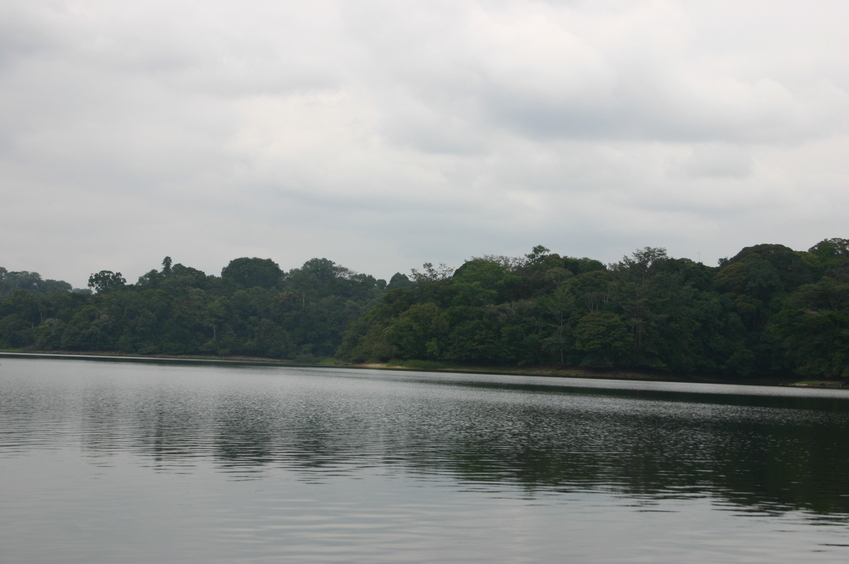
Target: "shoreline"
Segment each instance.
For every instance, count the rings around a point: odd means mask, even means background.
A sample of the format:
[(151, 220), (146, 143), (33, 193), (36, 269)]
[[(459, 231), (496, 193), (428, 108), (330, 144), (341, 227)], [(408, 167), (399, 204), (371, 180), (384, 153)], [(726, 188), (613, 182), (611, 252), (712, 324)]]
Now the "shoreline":
[(439, 365), (435, 363), (420, 363), (413, 362), (405, 364), (325, 362), (303, 362), (255, 357), (242, 357), (238, 356), (224, 357), (196, 355), (136, 355), (113, 352), (82, 352), (60, 351), (40, 352), (0, 351), (0, 358), (35, 358), (146, 362), (178, 362), (280, 366), (415, 371), (441, 373), (491, 374), (559, 378), (574, 378), (666, 382), (768, 386), (777, 387), (801, 387), (835, 389), (849, 389), (849, 382), (838, 380), (805, 380), (792, 376), (772, 378), (745, 378), (730, 380), (694, 375), (685, 376), (629, 370), (593, 370), (577, 367), (566, 367), (533, 365), (524, 367)]

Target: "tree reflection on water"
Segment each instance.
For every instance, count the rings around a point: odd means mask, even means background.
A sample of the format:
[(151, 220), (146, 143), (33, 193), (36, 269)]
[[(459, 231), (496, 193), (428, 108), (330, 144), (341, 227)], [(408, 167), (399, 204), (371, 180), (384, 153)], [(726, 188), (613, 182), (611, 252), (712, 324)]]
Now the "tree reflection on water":
[(307, 480), (325, 472), (352, 473), (365, 466), (392, 469), (420, 476), (450, 476), (462, 483), (501, 484), (522, 487), (528, 496), (577, 490), (600, 490), (642, 499), (705, 497), (760, 511), (803, 511), (832, 516), (849, 517), (849, 444), (847, 403), (840, 399), (724, 396), (643, 392), (639, 394), (580, 389), (547, 393), (518, 386), (510, 390), (470, 389), (466, 386), (436, 397), (371, 398), (338, 394), (286, 396), (254, 390), (236, 391), (213, 397), (189, 399), (180, 393), (139, 396), (128, 402), (98, 396), (85, 405), (84, 446), (93, 454), (129, 448), (153, 459), (164, 469), (185, 464), (191, 458), (212, 458), (221, 469), (254, 472), (279, 467), (298, 472)]

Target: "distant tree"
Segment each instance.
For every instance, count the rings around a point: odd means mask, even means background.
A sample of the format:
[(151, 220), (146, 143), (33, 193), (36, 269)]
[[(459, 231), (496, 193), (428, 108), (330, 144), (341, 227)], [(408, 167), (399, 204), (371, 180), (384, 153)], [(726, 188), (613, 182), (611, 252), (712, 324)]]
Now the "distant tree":
[(797, 373), (812, 377), (849, 378), (849, 239), (825, 239), (805, 252), (774, 244), (749, 246), (715, 268), (667, 256), (665, 249), (646, 247), (608, 267), (596, 260), (561, 256), (539, 245), (520, 258), (489, 256), (471, 259), (454, 271), (443, 264), (426, 263), (421, 271), (394, 275), (389, 283), (352, 271), (326, 259), (312, 259), (285, 274), (271, 259), (238, 258), (225, 267), (220, 278), (166, 259), (131, 286), (119, 272), (103, 271), (90, 275), (89, 290), (73, 290), (65, 281), (43, 280), (37, 272), (0, 270), (0, 348), (116, 350), (141, 354), (237, 354), (306, 359), (335, 354), (350, 360), (422, 359), (483, 365), (561, 364), (599, 367), (624, 366), (730, 377)]
[(3, 268), (2, 276), (0, 276), (0, 296), (8, 295), (16, 290), (27, 290), (37, 292), (42, 291), (43, 282), (40, 275), (36, 272), (22, 271), (14, 271), (10, 272)]
[(591, 367), (611, 367), (631, 350), (632, 338), (627, 327), (615, 313), (604, 311), (594, 311), (581, 318), (574, 331), (576, 349), (587, 354), (580, 364)]
[(99, 294), (109, 291), (126, 284), (126, 281), (120, 272), (113, 273), (112, 271), (104, 270), (93, 274), (89, 277), (88, 286)]
[(802, 258), (807, 262), (811, 263), (815, 271), (820, 275), (824, 274), (841, 275), (849, 274), (849, 239), (834, 238), (830, 239), (825, 239), (809, 249), (808, 253), (803, 254)]
[(172, 261), (171, 256), (167, 256), (163, 259), (162, 264), (162, 274), (167, 276), (171, 273)]
[(406, 275), (399, 272), (396, 272), (391, 278), (386, 288), (388, 291), (405, 288), (409, 288), (415, 286), (415, 283), (409, 279)]
[(73, 290), (72, 285), (64, 281), (48, 279), (49, 280), (44, 280), (41, 288), (44, 293), (65, 292), (69, 292)]
[(411, 269), (411, 278), (415, 281), (421, 283), (430, 283), (448, 279), (453, 275), (453, 269), (444, 263), (440, 263), (437, 267), (428, 262), (423, 264), (423, 270)]
[(6, 296), (17, 290), (24, 290), (44, 294), (48, 294), (56, 292), (66, 292), (72, 290), (72, 286), (67, 282), (56, 280), (43, 280), (38, 272), (19, 271), (21, 272), (10, 272), (0, 266), (0, 297)]
[(550, 253), (550, 249), (549, 249), (542, 245), (538, 245), (533, 247), (532, 251), (528, 254), (526, 256), (527, 261), (532, 263), (537, 261), (546, 256)]
[(144, 275), (140, 276), (136, 284), (137, 287), (147, 289), (157, 288), (164, 278), (163, 274), (156, 270), (152, 269)]
[(832, 238), (830, 239), (826, 239), (818, 243), (809, 249), (809, 252), (818, 255), (826, 257), (842, 257), (849, 258), (849, 239), (837, 238)]
[(270, 259), (250, 258), (244, 257), (232, 260), (227, 266), (222, 269), (221, 277), (224, 281), (232, 284), (238, 288), (245, 289), (260, 287), (268, 289), (280, 286), (283, 273), (278, 264)]
[(803, 285), (786, 300), (784, 308), (776, 317), (770, 329), (782, 338), (785, 349), (792, 360), (797, 373), (810, 377), (829, 378), (849, 378), (849, 274), (834, 277), (825, 276), (816, 284)]

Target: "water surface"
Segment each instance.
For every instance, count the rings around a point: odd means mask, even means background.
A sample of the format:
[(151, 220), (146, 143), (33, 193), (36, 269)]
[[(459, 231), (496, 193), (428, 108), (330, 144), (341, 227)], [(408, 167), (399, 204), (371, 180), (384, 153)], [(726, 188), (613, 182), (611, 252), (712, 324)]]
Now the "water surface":
[(0, 562), (430, 562), (438, 559), (456, 562), (849, 562), (849, 394), (843, 391), (312, 368), (1, 358), (0, 374)]

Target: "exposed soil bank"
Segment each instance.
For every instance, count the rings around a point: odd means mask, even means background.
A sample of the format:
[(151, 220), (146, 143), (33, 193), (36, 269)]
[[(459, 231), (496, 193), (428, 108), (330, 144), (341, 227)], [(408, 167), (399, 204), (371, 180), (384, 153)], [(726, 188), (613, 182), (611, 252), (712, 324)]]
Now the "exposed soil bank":
[(226, 357), (193, 355), (189, 356), (155, 355), (141, 356), (110, 352), (44, 352), (0, 351), (0, 357), (37, 358), (60, 358), (75, 359), (152, 362), (161, 361), (182, 361), (204, 363), (223, 363), (283, 366), (316, 366), (358, 369), (405, 370), (428, 372), (443, 372), (540, 376), (546, 377), (633, 380), (667, 382), (682, 382), (703, 383), (831, 388), (849, 388), (849, 381), (839, 380), (800, 380), (791, 375), (778, 378), (753, 378), (729, 380), (697, 375), (676, 375), (667, 373), (624, 370), (592, 370), (576, 367), (530, 365), (521, 367), (444, 365), (439, 363), (371, 363), (357, 364), (340, 362), (333, 359), (317, 359), (313, 362), (279, 360), (266, 358), (234, 356)]

